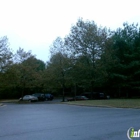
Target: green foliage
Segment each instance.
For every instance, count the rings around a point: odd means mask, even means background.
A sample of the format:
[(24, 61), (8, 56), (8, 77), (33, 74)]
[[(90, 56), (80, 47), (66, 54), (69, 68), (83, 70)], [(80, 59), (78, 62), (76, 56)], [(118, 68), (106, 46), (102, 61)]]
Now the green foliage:
[(101, 58), (103, 53), (104, 53), (106, 44), (108, 40), (109, 32), (106, 28), (98, 27), (95, 23), (94, 21), (84, 21), (81, 19), (79, 19), (76, 24), (77, 25), (72, 26), (70, 34), (65, 38), (65, 42), (66, 46), (69, 50), (72, 50), (72, 54), (71, 57), (74, 58), (74, 62), (76, 58), (76, 62), (74, 68), (77, 69), (78, 73), (74, 75), (76, 75), (75, 80), (77, 84), (83, 87), (93, 89), (93, 88), (97, 82), (101, 81), (102, 78), (98, 76), (103, 72), (97, 70), (102, 66), (98, 63)]
[(138, 25), (125, 23), (123, 28), (119, 28), (115, 31), (111, 31), (106, 28), (100, 27), (97, 26), (94, 21), (85, 21), (82, 19), (78, 19), (77, 23), (71, 27), (70, 33), (63, 39), (59, 37), (54, 41), (50, 51), (51, 57), (47, 64), (40, 60), (30, 53), (31, 51), (26, 52), (20, 47), (14, 56), (8, 46), (8, 39), (4, 37), (0, 39), (0, 81), (2, 81), (0, 84), (0, 97), (2, 92), (5, 93), (11, 91), (19, 95), (27, 93), (38, 92), (59, 92), (63, 93), (63, 100), (67, 89), (72, 93), (74, 88), (76, 96), (76, 88), (80, 90), (79, 94), (84, 91), (92, 91), (97, 90), (103, 92), (105, 91), (109, 93), (114, 97), (133, 96), (139, 96), (140, 90), (140, 30), (138, 27)]
[(8, 84), (7, 80), (8, 74), (9, 76), (8, 71), (10, 67), (11, 67), (13, 63), (12, 58), (13, 55), (9, 47), (8, 46), (8, 39), (7, 37), (4, 37), (0, 38), (0, 94), (2, 90), (8, 87), (7, 82)]
[[(123, 89), (128, 89), (127, 91), (138, 88), (139, 78), (139, 68), (140, 58), (139, 54), (140, 50), (140, 33), (137, 25), (132, 24), (131, 26), (124, 22), (124, 29), (119, 28), (115, 31), (111, 31), (101, 27), (100, 28), (96, 25), (94, 21), (84, 21), (80, 18), (75, 25), (71, 29), (70, 33), (65, 37), (64, 42), (62, 38), (57, 38), (54, 44), (53, 49), (53, 54), (50, 60), (52, 62), (51, 65), (48, 65), (47, 70), (51, 67), (57, 71), (51, 70), (52, 74), (56, 76), (59, 83), (64, 77), (62, 74), (62, 68), (66, 67), (66, 68), (70, 67), (70, 70), (65, 74), (65, 82), (68, 81), (69, 85), (77, 85), (83, 88), (83, 90), (88, 90), (92, 91), (97, 88), (101, 90), (108, 88), (115, 89), (114, 94), (118, 92), (119, 96), (124, 92)], [(63, 65), (62, 60), (62, 56), (67, 56), (70, 61), (66, 61), (65, 65)]]
[(124, 28), (122, 29), (119, 28), (116, 32), (115, 31), (112, 37), (113, 43), (113, 45), (112, 46), (114, 50), (115, 51), (114, 56), (117, 62), (116, 61), (116, 66), (112, 67), (112, 70), (110, 79), (111, 81), (115, 81), (113, 85), (114, 86), (122, 88), (127, 87), (128, 91), (129, 89), (130, 91), (140, 85), (136, 84), (139, 83), (139, 77), (137, 80), (134, 78), (136, 74), (138, 77), (140, 76), (135, 73), (139, 73), (140, 61), (139, 53), (140, 51), (140, 30), (138, 29), (138, 25), (133, 25), (135, 24), (129, 25), (126, 23), (124, 23)]
[(12, 53), (9, 47), (8, 46), (8, 38), (7, 37), (4, 37), (0, 38), (0, 73), (2, 73), (6, 72), (6, 71), (12, 64)]

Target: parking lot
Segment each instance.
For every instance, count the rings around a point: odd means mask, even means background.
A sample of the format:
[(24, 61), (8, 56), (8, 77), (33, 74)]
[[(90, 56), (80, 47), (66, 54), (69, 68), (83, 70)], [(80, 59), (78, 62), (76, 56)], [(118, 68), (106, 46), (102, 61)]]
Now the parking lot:
[(130, 127), (134, 127), (136, 129), (140, 128), (139, 122), (140, 110), (138, 109), (128, 109), (92, 107), (78, 106), (62, 104), (55, 102), (56, 103), (51, 102), (51, 103), (47, 102), (41, 103), (19, 104), (9, 104), (5, 103), (4, 105), (0, 107), (0, 139), (3, 140), (61, 140), (116, 140), (121, 139), (128, 140), (127, 135), (127, 131)]

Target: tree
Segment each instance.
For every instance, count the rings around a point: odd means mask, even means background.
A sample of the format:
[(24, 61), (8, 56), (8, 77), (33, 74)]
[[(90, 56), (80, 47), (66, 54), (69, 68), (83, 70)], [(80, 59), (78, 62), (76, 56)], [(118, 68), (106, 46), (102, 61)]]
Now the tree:
[(32, 55), (30, 51), (26, 52), (23, 49), (19, 48), (19, 49), (15, 55), (15, 64), (14, 66), (17, 77), (17, 88), (18, 86), (21, 90), (22, 88), (22, 96), (24, 95), (25, 91), (29, 90), (30, 91), (38, 90), (42, 90), (43, 86), (43, 72), (45, 69), (45, 63), (42, 61), (35, 58), (36, 57)]
[(14, 62), (17, 63), (21, 63), (29, 58), (30, 57), (35, 55), (32, 55), (31, 51), (26, 52), (24, 49), (19, 47), (19, 48), (14, 56)]
[(5, 37), (0, 38), (0, 72), (3, 73), (9, 68), (10, 65), (11, 67), (12, 61), (12, 55), (13, 55), (9, 47), (8, 46), (8, 39), (5, 35)]
[(1, 80), (0, 85), (0, 91), (3, 90), (5, 90), (8, 86), (8, 84), (6, 84), (10, 81), (7, 81), (6, 74), (6, 73), (13, 63), (12, 58), (13, 55), (11, 50), (10, 50), (8, 42), (8, 38), (5, 36), (1, 38), (0, 39), (0, 82)]
[(118, 90), (118, 95), (119, 97), (122, 96), (121, 93), (126, 93), (127, 98), (128, 96), (128, 94), (135, 88), (139, 89), (139, 84), (140, 82), (137, 78), (137, 81), (134, 77), (140, 76), (139, 74), (140, 58), (138, 54), (140, 50), (139, 40), (140, 38), (140, 30), (138, 29), (138, 25), (133, 25), (135, 24), (130, 25), (124, 22), (123, 27), (124, 25), (123, 29), (119, 28), (114, 33), (112, 36), (113, 43), (113, 47), (114, 51), (115, 51), (114, 56), (117, 61), (116, 65), (113, 67), (112, 68), (112, 72), (110, 77), (110, 81), (112, 81), (113, 86), (117, 88)]
[(76, 24), (77, 25), (72, 26), (70, 34), (65, 38), (65, 45), (67, 48), (67, 50), (71, 51), (71, 57), (77, 59), (77, 66), (81, 66), (79, 68), (79, 74), (82, 75), (80, 80), (78, 81), (86, 81), (84, 82), (88, 85), (90, 85), (91, 89), (92, 90), (98, 78), (97, 76), (100, 71), (97, 71), (97, 67), (96, 62), (100, 59), (102, 54), (104, 50), (105, 45), (108, 37), (108, 32), (106, 28), (101, 28), (103, 27), (98, 28), (94, 21), (84, 21), (81, 19), (79, 19)]
[(49, 62), (47, 63), (46, 74), (46, 79), (50, 81), (49, 84), (49, 86), (52, 81), (54, 86), (51, 88), (60, 87), (62, 88), (62, 97), (63, 97), (62, 101), (65, 101), (65, 88), (68, 83), (69, 83), (68, 80), (68, 70), (69, 70), (71, 66), (70, 63), (70, 59), (67, 53), (67, 50), (64, 49), (66, 49), (64, 45), (64, 41), (59, 37), (53, 42), (53, 46), (51, 48), (51, 55), (52, 55)]

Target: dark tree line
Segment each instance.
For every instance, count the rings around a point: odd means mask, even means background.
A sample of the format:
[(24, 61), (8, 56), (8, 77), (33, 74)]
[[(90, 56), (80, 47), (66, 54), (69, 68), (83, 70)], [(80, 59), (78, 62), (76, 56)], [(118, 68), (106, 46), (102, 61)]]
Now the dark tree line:
[(51, 56), (50, 60), (46, 63), (42, 61), (37, 59), (31, 52), (26, 52), (22, 49), (17, 50), (16, 54), (13, 54), (8, 45), (8, 39), (4, 37), (0, 39), (0, 98), (13, 98), (22, 96), (25, 94), (30, 94), (36, 92), (50, 92), (56, 95), (61, 95), (65, 100), (65, 96), (72, 96), (86, 92), (92, 92), (97, 91), (104, 92), (108, 94), (112, 97), (136, 97), (140, 96), (140, 30), (137, 24), (132, 24), (124, 23), (123, 28), (119, 28), (113, 32), (105, 27), (98, 27), (94, 21), (86, 21), (79, 19), (76, 24), (72, 26), (69, 34), (63, 39), (59, 37), (54, 41), (50, 51), (51, 52)]

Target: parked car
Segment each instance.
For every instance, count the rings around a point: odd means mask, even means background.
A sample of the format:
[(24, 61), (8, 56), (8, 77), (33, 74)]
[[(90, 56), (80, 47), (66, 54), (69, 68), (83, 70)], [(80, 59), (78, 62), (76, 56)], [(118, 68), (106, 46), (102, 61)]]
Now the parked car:
[(87, 100), (89, 99), (85, 96), (77, 96), (73, 98), (68, 98), (67, 101), (76, 101)]
[(35, 94), (31, 94), (36, 97), (37, 97), (39, 101), (45, 101), (46, 99), (46, 97), (44, 93), (33, 93)]
[(47, 93), (49, 94), (45, 94), (46, 100), (48, 100), (52, 101), (54, 97), (52, 96), (54, 95)]
[(34, 96), (30, 95), (25, 95), (24, 97), (19, 99), (21, 101), (30, 101), (28, 102), (38, 101), (38, 98)]
[(111, 97), (105, 94), (106, 93), (98, 92), (86, 92), (82, 94), (81, 95), (85, 96), (90, 99), (109, 99)]

